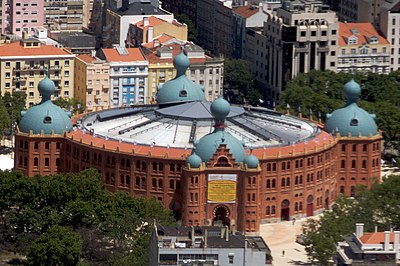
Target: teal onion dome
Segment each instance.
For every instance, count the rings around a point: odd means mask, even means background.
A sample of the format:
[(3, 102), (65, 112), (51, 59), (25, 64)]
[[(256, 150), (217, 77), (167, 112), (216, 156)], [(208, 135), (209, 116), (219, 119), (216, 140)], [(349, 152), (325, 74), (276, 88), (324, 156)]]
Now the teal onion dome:
[(224, 99), (221, 97), (220, 97), (213, 102), (210, 107), (211, 112), (215, 119), (220, 121), (225, 119), (228, 115), (230, 111), (230, 106), (228, 102)]
[(257, 157), (252, 154), (249, 155), (245, 157), (243, 162), (245, 163), (243, 164), (246, 164), (248, 168), (257, 168), (259, 164), (259, 161)]
[(353, 80), (352, 80), (344, 85), (344, 92), (347, 99), (347, 102), (345, 107), (336, 110), (331, 114), (327, 114), (327, 119), (324, 126), (324, 130), (329, 133), (333, 134), (338, 133), (342, 136), (347, 136), (350, 134), (354, 137), (362, 136), (377, 135), (378, 131), (377, 126), (375, 122), (375, 114), (370, 114), (361, 108), (357, 104), (357, 100), (361, 92), (360, 85)]
[(55, 85), (53, 81), (51, 80), (46, 76), (43, 80), (40, 81), (38, 85), (38, 89), (42, 97), (42, 102), (49, 100), (50, 100), (52, 94), (53, 95), (55, 91)]
[(174, 65), (177, 70), (177, 74), (175, 78), (166, 82), (165, 84), (159, 85), (157, 95), (157, 102), (160, 106), (164, 105), (168, 105), (187, 102), (200, 101), (205, 101), (204, 90), (201, 86), (192, 81), (185, 76), (186, 70), (190, 66), (190, 62), (186, 55), (182, 52), (174, 58)]
[(240, 163), (244, 161), (246, 154), (243, 143), (227, 132), (222, 128), (216, 128), (213, 132), (206, 135), (202, 137), (199, 141), (196, 146), (196, 154), (201, 158), (203, 162), (209, 162), (209, 161), (221, 144), (225, 144), (236, 161), (236, 162)]
[(38, 88), (42, 96), (42, 100), (41, 103), (30, 108), (25, 112), (21, 112), (21, 120), (19, 124), (19, 128), (21, 132), (29, 133), (32, 131), (33, 134), (39, 134), (42, 132), (45, 134), (50, 134), (54, 132), (56, 134), (61, 134), (64, 132), (68, 132), (72, 130), (72, 124), (70, 118), (70, 113), (63, 110), (58, 106), (53, 104), (50, 99), (55, 90), (55, 86), (53, 82), (47, 77), (38, 83)]
[(348, 103), (351, 103), (356, 102), (361, 94), (361, 88), (359, 84), (353, 79), (351, 81), (347, 82), (344, 86), (344, 93)]
[(201, 156), (200, 158), (194, 151), (186, 160), (186, 164), (187, 162), (191, 167), (195, 168), (199, 168), (202, 162)]
[(187, 56), (182, 52), (175, 57), (173, 61), (173, 64), (175, 68), (177, 71), (177, 76), (180, 76), (185, 74), (190, 65), (190, 62)]

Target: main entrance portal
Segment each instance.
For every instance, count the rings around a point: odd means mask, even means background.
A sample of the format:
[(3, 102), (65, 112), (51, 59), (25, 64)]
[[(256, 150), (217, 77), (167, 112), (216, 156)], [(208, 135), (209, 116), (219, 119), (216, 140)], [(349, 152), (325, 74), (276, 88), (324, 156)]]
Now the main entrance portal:
[(213, 212), (214, 217), (213, 219), (213, 223), (214, 227), (216, 225), (230, 226), (230, 220), (229, 215), (230, 213), (228, 207), (227, 207), (223, 205), (216, 206)]

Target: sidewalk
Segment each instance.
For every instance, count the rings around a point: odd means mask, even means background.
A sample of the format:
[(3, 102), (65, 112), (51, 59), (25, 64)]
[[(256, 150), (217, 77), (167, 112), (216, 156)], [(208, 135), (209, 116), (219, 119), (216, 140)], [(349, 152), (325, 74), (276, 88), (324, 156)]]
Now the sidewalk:
[[(273, 266), (300, 265), (311, 265), (308, 261), (305, 250), (303, 246), (295, 242), (296, 236), (302, 233), (302, 226), (303, 222), (305, 222), (307, 218), (305, 218), (296, 221), (293, 226), (292, 221), (288, 221), (277, 223), (268, 224), (264, 224), (260, 226), (260, 234), (271, 250), (273, 261)], [(284, 256), (282, 256), (283, 249), (285, 252)]]

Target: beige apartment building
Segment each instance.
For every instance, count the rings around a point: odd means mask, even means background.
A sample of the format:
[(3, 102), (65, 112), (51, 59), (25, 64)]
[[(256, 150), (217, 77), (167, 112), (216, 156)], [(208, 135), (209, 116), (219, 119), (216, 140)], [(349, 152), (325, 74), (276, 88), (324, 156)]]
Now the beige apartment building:
[(40, 102), (41, 98), (37, 89), (37, 85), (47, 74), (51, 80), (55, 83), (56, 89), (54, 97), (70, 98), (74, 97), (74, 60), (75, 56), (65, 49), (56, 47), (49, 45), (44, 45), (36, 39), (25, 39), (18, 42), (11, 43), (0, 47), (0, 71), (1, 69), (0, 81), (1, 95), (4, 95), (5, 92), (22, 91), (26, 92), (26, 107), (29, 107)]
[(338, 37), (338, 23), (335, 12), (329, 10), (327, 6), (322, 4), (322, 1), (318, 1), (299, 0), (292, 2), (286, 2), (282, 8), (277, 9), (276, 14), (271, 16), (264, 25), (264, 33), (267, 38), (266, 46), (258, 48), (259, 55), (254, 59), (266, 57), (267, 61), (267, 66), (264, 72), (259, 73), (258, 79), (264, 79), (267, 86), (266, 96), (274, 100), (279, 101), (280, 93), (284, 89), (286, 82), (294, 78), (299, 73), (307, 73), (311, 70), (323, 70), (328, 69), (336, 72)]
[(388, 74), (390, 71), (390, 44), (387, 39), (379, 34), (372, 24), (373, 23), (339, 23), (338, 62), (337, 67), (337, 71), (350, 72), (356, 71), (365, 72), (370, 72), (382, 74)]
[(53, 31), (60, 31), (81, 30), (83, 25), (84, 14), (84, 1), (80, 0), (46, 0), (44, 4), (44, 13), (45, 19), (44, 26)]
[(89, 112), (102, 110), (109, 108), (109, 101), (110, 97), (109, 93), (110, 89), (110, 64), (104, 60), (85, 54), (75, 57), (75, 86), (74, 90), (75, 98), (84, 103), (86, 107), (85, 110)]

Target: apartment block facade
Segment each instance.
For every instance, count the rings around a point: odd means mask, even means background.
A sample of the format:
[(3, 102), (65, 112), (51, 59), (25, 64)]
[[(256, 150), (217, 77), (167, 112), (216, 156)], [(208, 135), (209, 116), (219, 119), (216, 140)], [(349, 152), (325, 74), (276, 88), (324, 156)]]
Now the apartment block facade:
[(388, 74), (390, 71), (390, 45), (388, 41), (375, 30), (374, 26), (370, 23), (339, 23), (338, 61), (337, 66), (337, 71), (351, 72), (355, 71), (379, 73), (380, 74)]
[(276, 15), (272, 15), (264, 25), (264, 33), (267, 37), (266, 48), (260, 51), (261, 55), (267, 58), (267, 68), (265, 72), (267, 85), (266, 92), (267, 97), (278, 100), (281, 92), (284, 89), (286, 82), (293, 78), (299, 73), (306, 73), (313, 69), (320, 70), (329, 69), (336, 72), (336, 67), (337, 57), (336, 53), (338, 45), (338, 23), (335, 12), (331, 11), (320, 1), (313, 1), (302, 0), (293, 2), (285, 2), (282, 8), (277, 9)]
[(140, 104), (147, 104), (148, 97), (146, 88), (148, 87), (148, 62), (144, 56), (140, 48), (130, 48), (119, 47), (115, 48), (106, 48), (99, 50), (98, 57), (107, 61), (110, 65), (110, 108), (125, 106)]
[(391, 1), (393, 3), (385, 2), (381, 9), (380, 20), (380, 30), (382, 33), (391, 44), (390, 57), (390, 71), (397, 71), (400, 67), (400, 1)]
[(45, 25), (49, 30), (54, 31), (60, 31), (81, 30), (83, 25), (83, 15), (84, 1), (80, 0), (45, 0), (44, 7)]
[(44, 20), (44, 0), (35, 0), (31, 1), (25, 0), (26, 1), (6, 0), (8, 1), (3, 0), (1, 4), (2, 5), (1, 14), (2, 21), (1, 22), (2, 31), (0, 32), (3, 34), (12, 34), (17, 35), (21, 37), (24, 32), (29, 34), (33, 34), (35, 28), (43, 26)]
[(110, 64), (104, 60), (85, 54), (76, 56), (75, 61), (75, 83), (74, 92), (75, 98), (86, 104), (86, 111), (90, 112), (94, 111), (98, 111), (109, 108), (110, 104)]
[(26, 107), (29, 107), (40, 102), (41, 98), (37, 90), (37, 83), (47, 75), (56, 84), (55, 98), (59, 97), (70, 98), (74, 97), (74, 60), (75, 56), (65, 49), (55, 47), (51, 45), (44, 45), (39, 41), (35, 39), (26, 39), (18, 42), (7, 44), (0, 47), (0, 67), (1, 71), (0, 80), (1, 93), (3, 96), (5, 92), (22, 91), (26, 92)]

